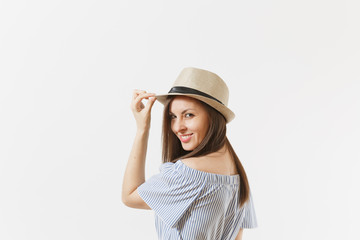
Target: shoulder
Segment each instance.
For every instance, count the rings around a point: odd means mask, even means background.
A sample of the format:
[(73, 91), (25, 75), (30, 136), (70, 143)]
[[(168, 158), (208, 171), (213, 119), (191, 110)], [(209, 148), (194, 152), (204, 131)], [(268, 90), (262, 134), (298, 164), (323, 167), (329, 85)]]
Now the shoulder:
[(211, 164), (208, 159), (201, 157), (192, 157), (188, 158), (179, 160), (185, 165), (191, 168), (201, 171), (207, 172), (211, 172)]
[(187, 166), (194, 169), (204, 172), (217, 174), (226, 175), (231, 175), (236, 174), (235, 165), (231, 164), (229, 160), (215, 158), (201, 157), (190, 157), (192, 158), (181, 159), (182, 163)]
[(200, 167), (201, 169), (201, 165), (202, 165), (200, 161), (199, 162), (199, 158), (189, 157), (191, 158), (181, 159), (177, 161), (180, 161), (187, 166), (191, 168), (193, 168), (199, 170)]

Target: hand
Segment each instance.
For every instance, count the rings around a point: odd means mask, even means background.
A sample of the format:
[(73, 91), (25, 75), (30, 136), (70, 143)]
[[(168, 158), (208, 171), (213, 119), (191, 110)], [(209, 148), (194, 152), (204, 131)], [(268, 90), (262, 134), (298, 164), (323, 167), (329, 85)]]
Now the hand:
[[(153, 105), (156, 100), (155, 95), (155, 93), (147, 93), (146, 91), (142, 90), (134, 90), (131, 104), (131, 108), (135, 118), (137, 125), (138, 130), (147, 130), (150, 128), (151, 114), (151, 110)], [(145, 107), (143, 103), (142, 102), (143, 98), (144, 99), (149, 99)]]

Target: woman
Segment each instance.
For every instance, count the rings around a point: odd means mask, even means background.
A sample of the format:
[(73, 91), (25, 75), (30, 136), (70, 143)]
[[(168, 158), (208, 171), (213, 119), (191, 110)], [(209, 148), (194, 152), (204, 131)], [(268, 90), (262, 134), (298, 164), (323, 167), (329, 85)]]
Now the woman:
[[(217, 74), (201, 69), (189, 67), (182, 70), (168, 94), (158, 95), (135, 89), (131, 106), (137, 125), (137, 131), (124, 176), (122, 195), (122, 200), (128, 207), (154, 210), (156, 228), (159, 239), (242, 239), (242, 228), (253, 228), (258, 226), (251, 194), (246, 174), (242, 165), (226, 136), (226, 124), (234, 118), (234, 113), (227, 107), (228, 99), (228, 89), (224, 81)], [(163, 163), (160, 168), (160, 173), (145, 181), (145, 161), (151, 116), (151, 109), (156, 99), (164, 104), (163, 127), (162, 137), (163, 145), (162, 159)], [(142, 103), (142, 99), (149, 99), (145, 107)]]

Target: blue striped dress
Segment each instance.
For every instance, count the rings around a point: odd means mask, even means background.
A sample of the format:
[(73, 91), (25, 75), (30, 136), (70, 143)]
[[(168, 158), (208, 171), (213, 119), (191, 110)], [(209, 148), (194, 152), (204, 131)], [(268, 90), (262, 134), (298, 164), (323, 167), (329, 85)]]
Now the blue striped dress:
[(159, 240), (175, 240), (179, 239), (192, 240), (226, 240), (235, 239), (241, 227), (242, 228), (253, 228), (257, 227), (257, 221), (252, 196), (250, 191), (250, 200), (241, 208), (239, 208), (239, 193), (240, 175), (222, 175), (200, 171), (189, 167), (179, 160), (175, 163), (170, 162), (164, 163), (160, 166), (160, 173), (153, 176), (141, 185), (137, 189), (140, 196), (155, 213), (155, 226)]

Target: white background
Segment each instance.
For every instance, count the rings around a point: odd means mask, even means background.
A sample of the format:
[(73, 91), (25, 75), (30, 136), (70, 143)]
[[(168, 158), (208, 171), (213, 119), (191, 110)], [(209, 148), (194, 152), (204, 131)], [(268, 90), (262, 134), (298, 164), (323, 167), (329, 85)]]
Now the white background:
[[(121, 200), (122, 179), (135, 132), (135, 122), (129, 107), (133, 88), (138, 88), (157, 93), (166, 93), (182, 69), (191, 66), (214, 71), (226, 81), (230, 89), (229, 107), (236, 113), (236, 117), (228, 126), (228, 136), (247, 172), (253, 195), (259, 227), (244, 231), (243, 239), (275, 239), (279, 240), (318, 239), (360, 239), (359, 227), (360, 203), (359, 187), (360, 131), (359, 93), (360, 89), (360, 5), (358, 0), (330, 0), (180, 1), (101, 1), (97, 0), (19, 1), (0, 1), (0, 239), (9, 240), (32, 239), (37, 240), (76, 239), (157, 239), (152, 211), (125, 208)], [(157, 102), (154, 106), (146, 170), (147, 178), (158, 172), (161, 161), (160, 133), (162, 105)]]

